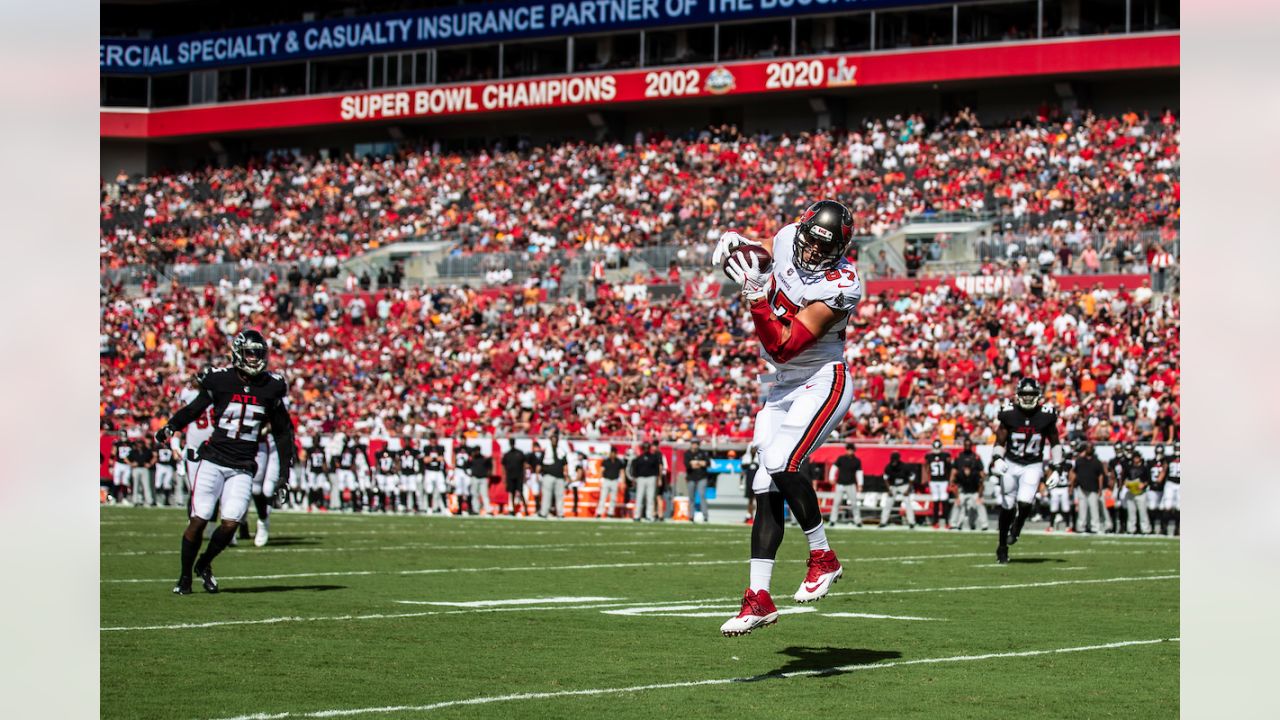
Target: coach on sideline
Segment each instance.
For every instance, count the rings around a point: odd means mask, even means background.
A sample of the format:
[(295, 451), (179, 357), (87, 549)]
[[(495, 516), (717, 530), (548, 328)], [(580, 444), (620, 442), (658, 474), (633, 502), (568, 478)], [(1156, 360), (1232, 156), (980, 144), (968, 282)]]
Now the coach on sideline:
[(550, 436), (541, 444), (542, 450), (541, 460), (542, 492), (539, 516), (545, 518), (552, 512), (558, 516), (563, 516), (563, 501), (567, 477), (573, 476), (577, 468), (577, 462), (575, 454), (570, 447), (568, 442), (561, 437), (559, 429), (553, 427)]
[(652, 442), (643, 442), (640, 447), (640, 452), (632, 460), (628, 474), (633, 478), (636, 487), (634, 520), (639, 521), (644, 515), (651, 521), (656, 519), (655, 507), (658, 478), (662, 472), (664, 459), (660, 453), (653, 449)]

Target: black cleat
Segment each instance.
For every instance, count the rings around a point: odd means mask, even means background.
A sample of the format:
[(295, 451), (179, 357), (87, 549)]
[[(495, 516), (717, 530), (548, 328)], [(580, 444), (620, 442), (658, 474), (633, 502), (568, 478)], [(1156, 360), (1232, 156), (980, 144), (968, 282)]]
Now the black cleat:
[(172, 590), (173, 594), (184, 595), (192, 594), (192, 578), (189, 576), (181, 576), (178, 580)]
[(197, 567), (193, 570), (201, 579), (204, 590), (209, 593), (216, 593), (219, 591), (216, 577), (213, 575), (211, 566)]
[(1008, 564), (1009, 560), (1008, 550), (1007, 546), (998, 546), (996, 553), (996, 559), (999, 564)]
[(1019, 538), (1019, 530), (1015, 527), (1011, 527), (1009, 531), (1008, 540), (1008, 545), (1016, 544)]

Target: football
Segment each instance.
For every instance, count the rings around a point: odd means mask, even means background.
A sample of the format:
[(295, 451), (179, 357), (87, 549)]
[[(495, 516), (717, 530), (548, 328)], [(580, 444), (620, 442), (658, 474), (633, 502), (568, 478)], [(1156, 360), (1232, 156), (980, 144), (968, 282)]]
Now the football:
[(762, 270), (766, 271), (770, 270), (773, 262), (771, 254), (761, 246), (750, 244), (744, 244), (732, 251), (725, 259), (721, 269), (725, 271), (726, 276), (732, 278), (727, 272), (728, 262), (735, 256), (740, 254), (751, 253), (757, 254), (760, 258), (760, 266)]

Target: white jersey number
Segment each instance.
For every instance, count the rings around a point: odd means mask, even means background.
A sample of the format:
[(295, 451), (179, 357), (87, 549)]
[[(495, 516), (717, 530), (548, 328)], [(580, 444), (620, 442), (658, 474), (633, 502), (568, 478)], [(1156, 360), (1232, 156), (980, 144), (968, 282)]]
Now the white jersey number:
[(256, 441), (265, 410), (262, 406), (238, 402), (228, 403), (218, 424), (219, 427), (226, 431), (228, 438), (247, 441)]
[(1015, 432), (1010, 434), (1010, 443), (1012, 452), (1017, 455), (1024, 456), (1038, 457), (1042, 454), (1043, 438), (1039, 433), (1028, 433)]

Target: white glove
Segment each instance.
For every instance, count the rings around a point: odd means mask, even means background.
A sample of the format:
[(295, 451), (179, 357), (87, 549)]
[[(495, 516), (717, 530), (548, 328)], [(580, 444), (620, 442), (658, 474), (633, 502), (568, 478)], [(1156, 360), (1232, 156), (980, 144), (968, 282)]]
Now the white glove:
[(1007, 469), (1007, 463), (1004, 458), (997, 457), (993, 461), (991, 467), (991, 473), (998, 477), (1002, 477)]
[(713, 253), (712, 262), (716, 265), (721, 265), (734, 249), (745, 244), (760, 245), (760, 243), (750, 240), (736, 232), (732, 231), (726, 231), (721, 236)]
[(755, 253), (745, 253), (731, 257), (725, 268), (726, 274), (733, 280), (742, 286), (741, 295), (750, 302), (754, 302), (764, 297), (770, 273), (761, 269), (760, 264), (760, 256)]

